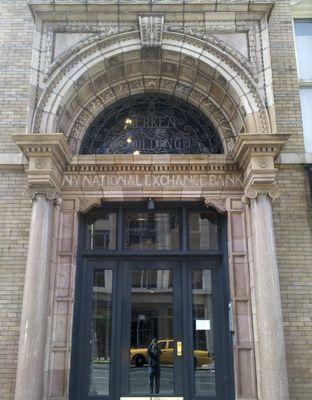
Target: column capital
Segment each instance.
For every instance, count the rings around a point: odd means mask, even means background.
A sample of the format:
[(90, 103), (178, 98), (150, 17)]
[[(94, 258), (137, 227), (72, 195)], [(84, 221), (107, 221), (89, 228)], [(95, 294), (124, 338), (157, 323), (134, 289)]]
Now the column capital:
[(249, 203), (250, 200), (256, 198), (260, 195), (265, 195), (274, 200), (280, 197), (280, 192), (279, 188), (277, 184), (273, 184), (271, 185), (267, 185), (267, 187), (262, 187), (254, 185), (250, 185), (245, 188), (244, 193), (242, 200), (245, 203)]
[(65, 137), (62, 133), (49, 133), (45, 134), (13, 134), (12, 136), (18, 146), (29, 161), (27, 171), (29, 187), (39, 193), (44, 187), (44, 190), (53, 190), (60, 191), (62, 176), (62, 174), (66, 167), (71, 162), (72, 155)]
[(256, 198), (259, 195), (267, 195), (273, 199), (279, 197), (279, 191), (276, 180), (278, 170), (275, 165), (275, 160), (290, 135), (280, 134), (254, 134), (246, 133), (239, 135), (233, 153), (234, 160), (242, 170), (244, 178), (244, 187), (245, 195), (243, 200)]
[(26, 189), (24, 193), (24, 197), (27, 199), (32, 200), (36, 198), (38, 196), (42, 196), (49, 200), (55, 201), (58, 205), (60, 203), (61, 199), (61, 193), (56, 190), (52, 188), (41, 188), (37, 187), (35, 188), (29, 187), (31, 188)]

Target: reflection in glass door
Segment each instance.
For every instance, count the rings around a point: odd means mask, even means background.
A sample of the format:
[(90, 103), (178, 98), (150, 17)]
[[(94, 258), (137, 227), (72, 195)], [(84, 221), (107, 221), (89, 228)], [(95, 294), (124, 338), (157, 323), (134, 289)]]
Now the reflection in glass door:
[(90, 335), (91, 357), (89, 376), (89, 395), (109, 395), (109, 386), (111, 351), (111, 334), (112, 300), (112, 286), (113, 270), (95, 270), (93, 277), (93, 291), (91, 330)]
[(214, 356), (215, 352), (214, 348), (213, 327), (212, 302), (211, 270), (207, 269), (192, 269), (192, 294), (193, 316), (193, 336), (194, 368), (195, 394), (201, 396), (213, 396), (216, 394), (215, 387), (215, 371)]
[(131, 301), (130, 370), (130, 394), (134, 394), (147, 395), (152, 393), (159, 394), (174, 394), (174, 349), (173, 340), (174, 336), (173, 315), (173, 273), (171, 270), (149, 269), (131, 270)]
[(182, 366), (181, 355), (177, 351), (177, 343), (182, 342), (182, 336), (181, 313), (181, 274), (180, 263), (165, 261), (158, 262), (151, 259), (146, 261), (132, 261), (123, 263), (125, 281), (127, 281), (123, 306), (124, 313), (122, 328), (124, 340), (122, 346), (128, 354), (126, 358), (122, 356), (122, 363), (121, 368), (124, 372), (122, 376), (122, 396), (173, 396), (182, 395)]
[(96, 210), (85, 216), (82, 233), (83, 251), (77, 276), (76, 311), (74, 333), (70, 400), (118, 400), (122, 397), (182, 397), (186, 400), (230, 400), (233, 394), (232, 357), (228, 327), (228, 289), (226, 263), (222, 248), (225, 237), (219, 214), (198, 206), (189, 208), (183, 205), (169, 208), (165, 206), (152, 210), (134, 207), (108, 207), (104, 210)]

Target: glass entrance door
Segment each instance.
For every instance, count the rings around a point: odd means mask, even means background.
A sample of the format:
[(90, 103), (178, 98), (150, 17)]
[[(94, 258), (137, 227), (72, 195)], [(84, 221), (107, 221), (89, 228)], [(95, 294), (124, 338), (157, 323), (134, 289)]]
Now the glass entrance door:
[(183, 391), (182, 382), (183, 366), (182, 359), (183, 351), (182, 347), (183, 339), (182, 319), (177, 316), (181, 316), (181, 270), (178, 262), (171, 262), (139, 261), (139, 262), (126, 262), (126, 272), (128, 285), (125, 298), (123, 324), (123, 346), (125, 350), (122, 356), (122, 368), (125, 372), (122, 381), (122, 396), (149, 396), (153, 394), (163, 396), (173, 396), (182, 395)]
[(230, 335), (228, 329), (228, 298), (226, 270), (220, 241), (221, 227), (217, 214), (192, 208), (178, 207), (171, 210), (162, 209), (152, 212), (141, 211), (136, 209), (109, 209), (102, 212), (98, 211), (88, 216), (83, 240), (87, 242), (87, 247), (83, 253), (78, 271), (71, 382), (70, 400), (115, 400), (140, 397), (178, 397), (187, 400), (231, 400), (233, 392)]

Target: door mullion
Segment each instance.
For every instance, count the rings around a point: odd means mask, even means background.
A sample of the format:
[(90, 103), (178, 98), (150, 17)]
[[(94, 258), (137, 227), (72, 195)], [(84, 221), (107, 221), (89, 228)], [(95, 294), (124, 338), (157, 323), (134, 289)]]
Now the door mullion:
[[(181, 265), (179, 268), (175, 268), (173, 272), (174, 276), (174, 288), (173, 286), (174, 294), (173, 302), (174, 336), (174, 349), (175, 353), (174, 360), (174, 391), (176, 396), (183, 396), (183, 378), (182, 374), (183, 372), (184, 350), (183, 321), (183, 302), (182, 304), (183, 292), (181, 282), (182, 281), (181, 270)], [(182, 342), (182, 356), (177, 356), (177, 344), (178, 340)]]
[(129, 396), (130, 382), (130, 367), (129, 363), (130, 359), (129, 348), (131, 332), (131, 269), (126, 267), (126, 262), (122, 261), (120, 266), (119, 285), (119, 300), (120, 304), (119, 309), (119, 333), (116, 334), (119, 336), (119, 351), (120, 355), (119, 357), (120, 363), (118, 368), (119, 370), (119, 379), (116, 385), (118, 388), (120, 396)]
[(190, 399), (193, 397), (194, 389), (194, 372), (193, 347), (193, 326), (192, 293), (192, 277), (191, 268), (188, 261), (183, 261), (182, 270), (182, 284), (184, 296), (183, 297), (184, 320), (183, 328), (185, 345), (184, 366), (183, 376), (185, 384), (184, 391), (184, 396), (186, 399)]
[(120, 301), (120, 297), (118, 294), (118, 288), (120, 280), (119, 273), (118, 262), (113, 271), (112, 302), (112, 327), (111, 350), (111, 359), (110, 384), (110, 397), (113, 399), (119, 398), (120, 394), (118, 391), (118, 384), (119, 378), (118, 374), (119, 370), (118, 365), (120, 365), (119, 354), (118, 349), (120, 349), (120, 335), (117, 333), (120, 332), (120, 316), (119, 318), (121, 308)]

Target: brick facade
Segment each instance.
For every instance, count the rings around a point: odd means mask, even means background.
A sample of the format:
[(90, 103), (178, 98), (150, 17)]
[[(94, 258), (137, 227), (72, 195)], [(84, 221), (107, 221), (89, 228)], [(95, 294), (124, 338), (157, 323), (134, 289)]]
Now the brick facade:
[[(9, 160), (14, 158), (14, 153), (21, 153), (10, 136), (14, 133), (25, 133), (27, 123), (27, 112), (30, 101), (30, 87), (33, 38), (35, 26), (26, 0), (2, 0), (0, 6), (0, 153), (2, 165), (0, 165), (0, 213), (1, 217), (0, 266), (0, 400), (13, 400), (15, 383), (19, 331), (25, 267), (30, 221), (31, 204), (23, 195), (27, 185), (26, 175), (21, 165), (11, 164)], [(311, 195), (307, 173), (301, 164), (279, 164), (278, 183), (282, 196), (273, 204), (277, 253), (279, 269), (289, 382), (290, 400), (298, 400), (311, 399), (312, 385), (312, 317), (312, 277), (311, 273), (312, 257), (312, 214)], [(268, 25), (271, 56), (277, 133), (291, 135), (282, 153), (302, 154), (304, 150), (299, 97), (299, 91), (293, 35), (292, 15), (289, 0), (276, 0)]]
[(0, 349), (1, 354), (0, 363), (1, 376), (0, 377), (0, 399), (13, 399), (18, 349), (19, 329), (24, 281), (24, 276), (28, 242), (31, 206), (29, 200), (26, 200), (23, 193), (27, 186), (24, 171), (1, 171), (0, 205), (1, 211), (1, 230), (0, 253), (1, 257), (0, 278)]

